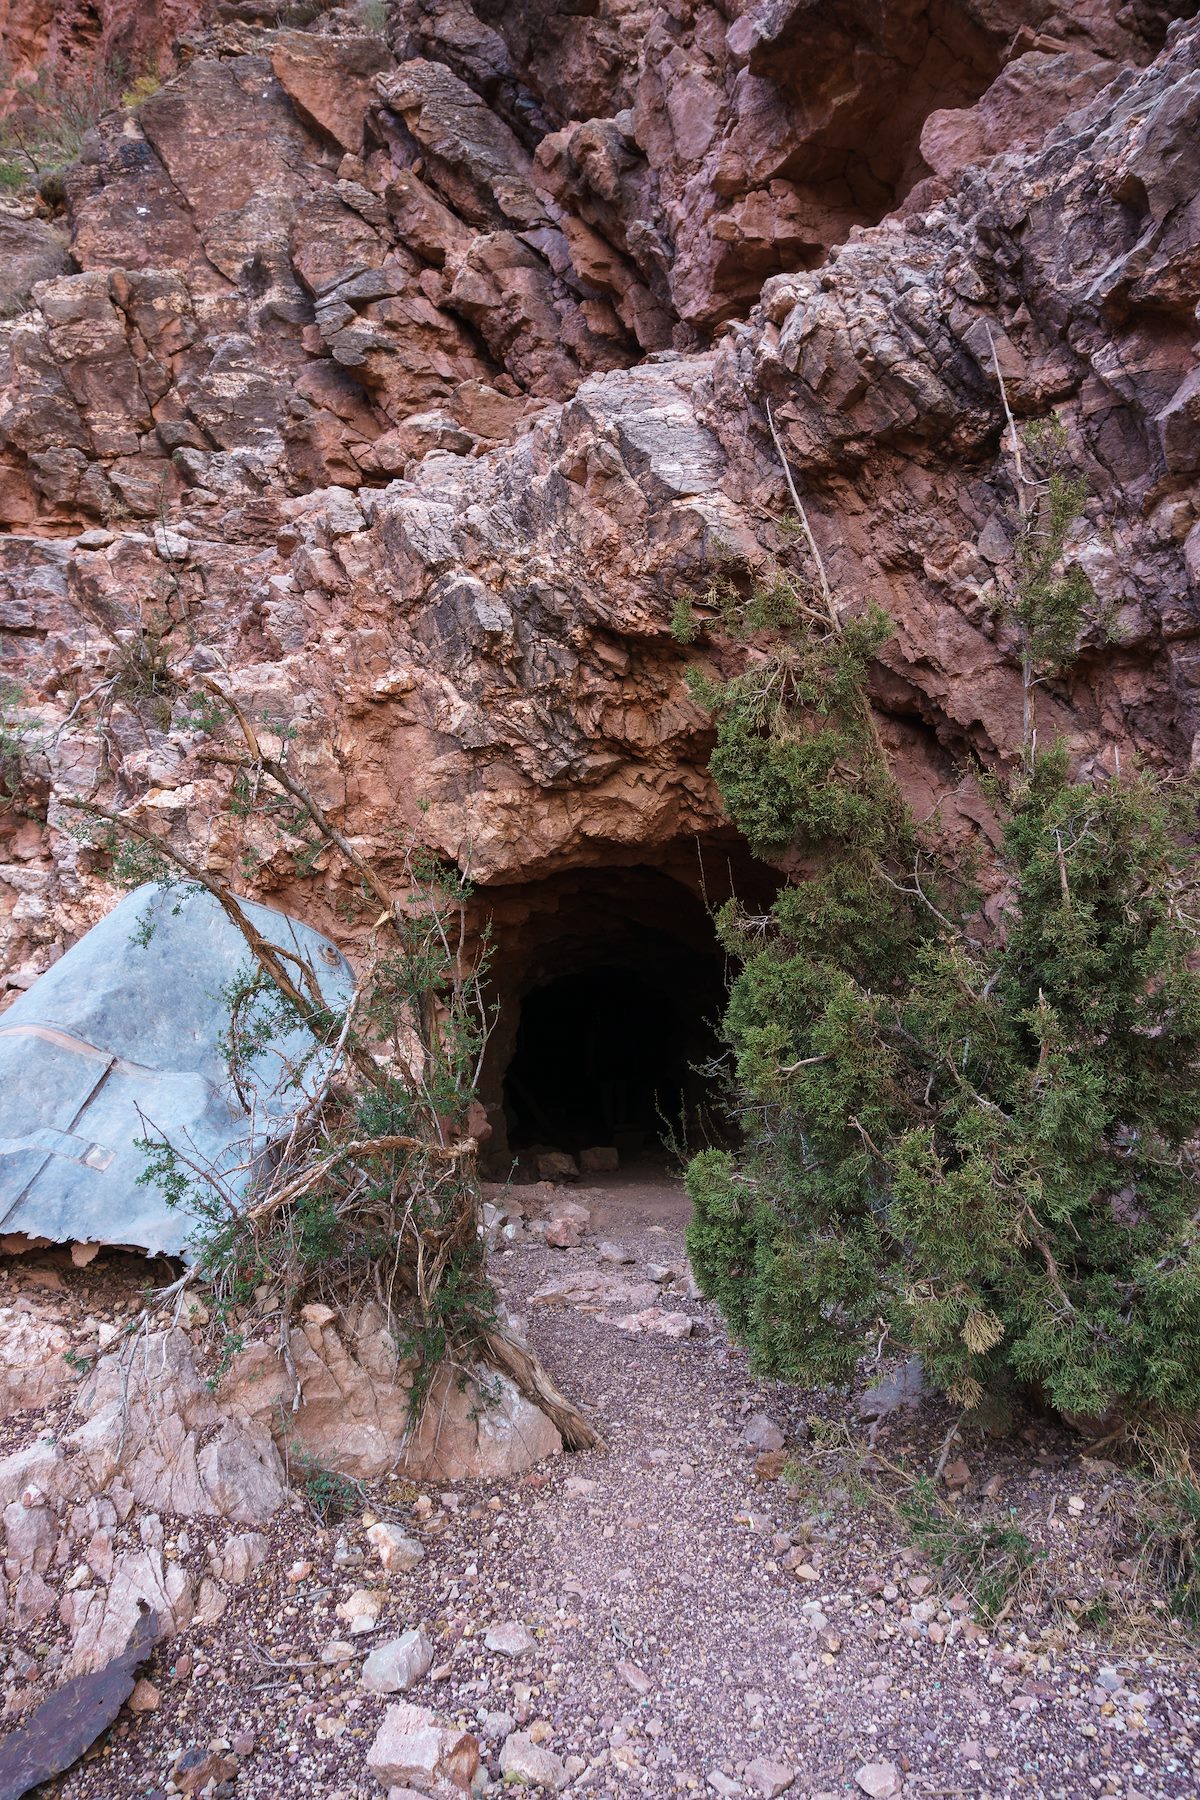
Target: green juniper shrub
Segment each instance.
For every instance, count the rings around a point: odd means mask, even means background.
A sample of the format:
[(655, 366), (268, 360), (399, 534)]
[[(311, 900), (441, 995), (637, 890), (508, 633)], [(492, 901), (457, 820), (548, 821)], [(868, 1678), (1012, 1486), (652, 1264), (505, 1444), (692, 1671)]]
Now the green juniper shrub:
[(36, 738), (30, 723), (23, 715), (25, 693), (18, 684), (6, 678), (0, 678), (0, 814), (27, 811), (31, 793), (30, 751), (36, 746)]
[(689, 646), (695, 642), (701, 631), (701, 624), (689, 599), (681, 596), (674, 605), (670, 625), (671, 634), (680, 645)]
[(1087, 627), (1083, 586), (1063, 567), (1064, 545), (1084, 494), (1057, 466), (1026, 480), (1012, 591), (1029, 703), (1026, 753), (1017, 772), (993, 787), (1003, 824), (998, 873), (1007, 904), (1001, 931), (985, 930), (966, 882), (927, 845), (906, 810), (870, 717), (865, 674), (889, 630), (880, 613), (820, 622), (808, 611), (784, 638), (722, 685), (699, 673), (692, 688), (713, 711), (717, 739), (711, 765), (731, 818), (761, 855), (790, 855), (803, 874), (781, 890), (765, 924), (727, 908), (718, 921), (724, 945), (739, 963), (724, 1021), (740, 1145), (695, 1156), (686, 1177), (695, 1210), (688, 1243), (697, 1276), (763, 1373), (844, 1383), (868, 1349), (918, 1350), (932, 1379), (968, 1409), (1021, 1385), (1065, 1414), (1098, 1417), (1115, 1408), (1181, 1416), (1200, 1407), (1200, 1193), (1195, 1142), (1200, 1133), (1200, 978), (1192, 964), (1198, 918), (1194, 785), (1131, 767), (1115, 778), (1072, 779), (1064, 750), (1036, 753), (1032, 691)]

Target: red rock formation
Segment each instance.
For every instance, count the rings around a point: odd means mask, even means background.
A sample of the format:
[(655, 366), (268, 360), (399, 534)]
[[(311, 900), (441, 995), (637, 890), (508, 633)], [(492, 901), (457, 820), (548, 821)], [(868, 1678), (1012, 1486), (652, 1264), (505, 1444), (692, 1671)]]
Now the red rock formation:
[[(214, 11), (214, 0), (0, 0), (0, 70), (20, 84), (47, 72), (61, 80), (88, 79), (104, 68), (123, 71), (130, 76), (164, 70), (174, 64), (174, 45), (181, 36), (197, 27)], [(5, 94), (0, 93), (0, 114), (4, 111)]]
[(1087, 654), (1042, 701), (1043, 730), (1065, 732), (1083, 762), (1114, 742), (1185, 763), (1197, 731), (1200, 421), (1195, 353), (1199, 27), (1177, 25), (1156, 55), (1164, 9), (1009, 0), (637, 7), (599, 0), (591, 13), (401, 0), (388, 45), (339, 12), (306, 31), (223, 24), (143, 106), (104, 121), (69, 178), (63, 219), (5, 214), (0, 340), (0, 660), (38, 724), (33, 815), (0, 814), (0, 877), (8, 979), (23, 986), (107, 903), (100, 862), (72, 835), (61, 798), (89, 791), (140, 809), (203, 856), (328, 925), (344, 896), (320, 870), (303, 887), (271, 830), (227, 812), (230, 773), (180, 702), (171, 717), (138, 670), (163, 619), (178, 672), (217, 670), (257, 716), (290, 733), (297, 766), (346, 828), (385, 856), (403, 824), (499, 885), (595, 864), (676, 864), (681, 842), (722, 830), (705, 763), (710, 735), (682, 680), (695, 653), (728, 666), (736, 646), (681, 647), (670, 633), (675, 601), (704, 591), (718, 565), (746, 582), (767, 555), (795, 556), (761, 399), (769, 395), (843, 603), (879, 598), (898, 625), (875, 682), (884, 727), (919, 811), (945, 800), (949, 829), (987, 818), (960, 754), (1007, 755), (1019, 731), (1019, 668), (991, 605), (1008, 541), (1008, 493), (989, 331), (1020, 415), (1062, 410), (1095, 496), (1071, 549), (1100, 600)]
[[(1035, 144), (1050, 124), (1147, 51), (1135, 21), (1089, 0), (884, 0), (762, 0), (729, 8), (686, 4), (657, 8), (647, 28), (628, 114), (567, 125), (538, 151), (549, 185), (632, 255), (645, 274), (665, 263), (672, 304), (682, 319), (703, 329), (746, 312), (768, 275), (814, 266), (857, 225), (876, 222), (929, 174), (950, 175), (983, 152)], [(978, 115), (970, 110), (1020, 50), (1033, 56), (993, 88)], [(642, 247), (629, 246), (631, 227)]]

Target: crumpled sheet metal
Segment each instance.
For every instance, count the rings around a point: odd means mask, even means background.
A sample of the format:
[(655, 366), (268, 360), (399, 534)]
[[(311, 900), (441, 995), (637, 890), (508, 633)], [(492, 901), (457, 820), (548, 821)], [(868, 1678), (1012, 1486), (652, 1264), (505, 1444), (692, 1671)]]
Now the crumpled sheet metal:
[[(0, 1233), (133, 1247), (186, 1257), (194, 1222), (186, 1211), (168, 1206), (156, 1184), (139, 1182), (147, 1161), (138, 1139), (164, 1137), (199, 1164), (229, 1171), (282, 1132), (325, 1073), (325, 1058), (314, 1056), (294, 1085), (288, 1075), (311, 1042), (302, 1030), (278, 1035), (246, 1066), (241, 1084), (254, 1109), (246, 1112), (232, 1089), (221, 1041), (230, 1019), (221, 991), (253, 963), (246, 941), (207, 891), (165, 889), (150, 883), (129, 895), (0, 1016)], [(338, 949), (317, 931), (260, 904), (241, 902), (263, 937), (311, 962), (326, 1000), (341, 1007), (353, 993), (353, 973)], [(239, 1193), (247, 1177), (230, 1178)]]

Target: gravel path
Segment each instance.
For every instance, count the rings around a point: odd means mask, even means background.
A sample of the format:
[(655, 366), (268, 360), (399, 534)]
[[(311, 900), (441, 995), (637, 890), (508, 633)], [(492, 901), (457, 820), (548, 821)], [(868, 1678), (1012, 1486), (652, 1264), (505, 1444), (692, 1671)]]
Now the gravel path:
[[(147, 1672), (161, 1694), (157, 1710), (123, 1721), (94, 1755), (47, 1790), (66, 1800), (113, 1800), (178, 1792), (170, 1775), (184, 1749), (213, 1750), (216, 1800), (380, 1800), (364, 1756), (388, 1702), (360, 1691), (357, 1663), (324, 1667), (320, 1651), (346, 1631), (335, 1610), (352, 1587), (384, 1588), (383, 1612), (365, 1648), (422, 1622), (436, 1645), (433, 1671), (407, 1696), (476, 1730), (493, 1778), (503, 1737), (518, 1725), (563, 1757), (573, 1790), (587, 1795), (752, 1794), (770, 1786), (756, 1758), (788, 1765), (793, 1796), (888, 1795), (1192, 1797), (1199, 1793), (1200, 1684), (1195, 1648), (1145, 1596), (1129, 1552), (1133, 1483), (1110, 1463), (1073, 1460), (1075, 1441), (1040, 1427), (996, 1446), (965, 1445), (968, 1517), (1018, 1517), (1045, 1556), (1032, 1589), (992, 1631), (973, 1623), (969, 1603), (911, 1548), (903, 1524), (856, 1479), (845, 1436), (846, 1401), (754, 1383), (702, 1300), (663, 1301), (696, 1321), (681, 1341), (623, 1332), (602, 1309), (528, 1303), (547, 1279), (597, 1267), (597, 1238), (617, 1238), (637, 1259), (618, 1274), (642, 1280), (648, 1265), (680, 1261), (685, 1204), (677, 1185), (617, 1177), (603, 1195), (589, 1194), (594, 1228), (578, 1251), (522, 1243), (496, 1256), (496, 1276), (561, 1385), (601, 1424), (603, 1449), (553, 1462), (520, 1481), (423, 1495), (406, 1483), (370, 1492), (368, 1511), (321, 1531), (302, 1501), (269, 1528), (270, 1554), (213, 1629), (193, 1629), (157, 1655)], [(951, 1415), (932, 1406), (881, 1428), (877, 1448), (891, 1464), (932, 1468)], [(426, 1544), (415, 1571), (383, 1577), (363, 1533), (377, 1516), (402, 1519)], [(1081, 1629), (1073, 1618), (1104, 1576), (1129, 1592), (1101, 1635)], [(785, 1433), (792, 1462), (742, 1444), (748, 1422), (763, 1413)], [(513, 1622), (527, 1626), (533, 1644), (513, 1657), (484, 1647), (489, 1626)]]

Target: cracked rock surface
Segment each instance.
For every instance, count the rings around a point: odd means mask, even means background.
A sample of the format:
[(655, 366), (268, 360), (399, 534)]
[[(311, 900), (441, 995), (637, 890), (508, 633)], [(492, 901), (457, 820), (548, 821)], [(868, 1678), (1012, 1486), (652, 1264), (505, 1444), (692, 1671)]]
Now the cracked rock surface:
[[(187, 707), (188, 682), (216, 671), (246, 709), (288, 735), (297, 772), (341, 826), (387, 865), (394, 830), (411, 827), (490, 887), (595, 864), (662, 864), (725, 827), (706, 767), (711, 735), (683, 680), (690, 661), (728, 670), (743, 653), (701, 603), (718, 573), (744, 586), (773, 558), (801, 568), (762, 404), (769, 399), (841, 604), (883, 603), (897, 629), (872, 678), (884, 736), (918, 815), (940, 802), (946, 832), (976, 838), (990, 817), (963, 758), (1011, 756), (1020, 731), (1019, 661), (995, 612), (1012, 536), (995, 359), (1020, 417), (1059, 411), (1092, 494), (1069, 548), (1097, 595), (1084, 655), (1040, 699), (1041, 736), (1065, 735), (1081, 767), (1118, 747), (1181, 767), (1196, 737), (1199, 422), (1196, 384), (1198, 31), (1168, 5), (1032, 0), (661, 7), (625, 0), (575, 10), (404, 0), (384, 34), (337, 8), (308, 23), (237, 4), (163, 15), (161, 86), (88, 133), (58, 212), (5, 202), (0, 390), (0, 673), (16, 684), (29, 737), (27, 803), (0, 816), (0, 954), (9, 986), (25, 987), (112, 902), (103, 864), (67, 830), (60, 800), (81, 793), (136, 810), (192, 853), (330, 929), (347, 897), (321, 867), (299, 888), (289, 849), (227, 810), (232, 775)], [(73, 42), (70, 8), (52, 26), (32, 4), (9, 8), (0, 24), (13, 63)], [(176, 703), (127, 679), (128, 648), (166, 615)], [(103, 30), (151, 29), (131, 0), (104, 0)], [(701, 640), (688, 647), (671, 634), (680, 603), (699, 608)]]

